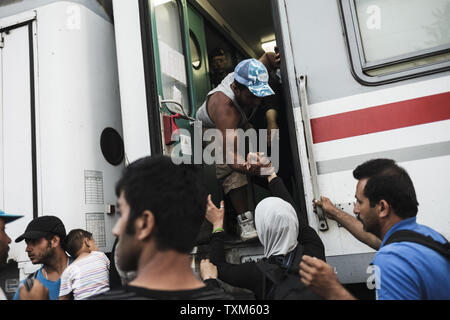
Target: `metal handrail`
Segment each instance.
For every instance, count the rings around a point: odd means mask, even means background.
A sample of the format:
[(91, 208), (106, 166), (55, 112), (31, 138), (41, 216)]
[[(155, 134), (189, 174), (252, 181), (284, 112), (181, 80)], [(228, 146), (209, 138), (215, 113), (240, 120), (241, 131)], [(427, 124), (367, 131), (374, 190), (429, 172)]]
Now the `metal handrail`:
[[(181, 111), (182, 111), (180, 114), (184, 119), (192, 121), (195, 121), (196, 119), (191, 117), (187, 115), (186, 114), (184, 109), (181, 103), (178, 102), (173, 100), (160, 100), (160, 104), (164, 104), (171, 103), (175, 104), (181, 107)], [(175, 114), (170, 108), (166, 108), (168, 109), (170, 113)], [(160, 108), (161, 112), (162, 110), (162, 105)]]

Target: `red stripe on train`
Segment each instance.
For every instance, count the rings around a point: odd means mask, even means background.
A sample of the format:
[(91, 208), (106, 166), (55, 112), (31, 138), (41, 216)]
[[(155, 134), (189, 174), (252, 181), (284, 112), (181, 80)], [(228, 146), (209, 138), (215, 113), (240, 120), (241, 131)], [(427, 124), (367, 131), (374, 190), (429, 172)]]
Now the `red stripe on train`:
[(373, 133), (396, 129), (450, 119), (450, 92), (439, 94), (388, 104), (317, 118), (311, 120), (311, 125), (313, 140), (314, 143), (318, 143)]

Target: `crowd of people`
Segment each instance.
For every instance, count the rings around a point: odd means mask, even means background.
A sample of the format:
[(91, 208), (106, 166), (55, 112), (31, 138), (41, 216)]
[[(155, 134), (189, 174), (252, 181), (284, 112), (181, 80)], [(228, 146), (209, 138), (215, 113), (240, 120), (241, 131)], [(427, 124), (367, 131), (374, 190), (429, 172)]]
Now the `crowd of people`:
[[(111, 262), (98, 248), (91, 233), (79, 228), (66, 233), (64, 223), (55, 216), (42, 216), (31, 221), (15, 242), (25, 241), (27, 254), (32, 263), (42, 265), (40, 269), (22, 281), (14, 297), (18, 300), (65, 300), (69, 299), (118, 300), (149, 299), (228, 300), (234, 297), (223, 289), (221, 282), (252, 291), (256, 299), (356, 299), (339, 281), (333, 267), (326, 263), (324, 244), (318, 234), (309, 224), (293, 199), (289, 185), (264, 154), (258, 152), (243, 161), (238, 161), (239, 154), (233, 154), (234, 164), (216, 165), (216, 175), (237, 216), (241, 240), (258, 239), (264, 249), (264, 257), (261, 261), (232, 264), (225, 258), (224, 239), (226, 232), (224, 226), (225, 202), (215, 205), (202, 182), (201, 173), (195, 165), (175, 165), (169, 157), (157, 155), (140, 159), (127, 166), (116, 186), (116, 191), (119, 217), (112, 231), (117, 238)], [(314, 201), (313, 206), (322, 208), (327, 217), (338, 222), (359, 240), (378, 251), (372, 263), (377, 269), (377, 299), (450, 299), (450, 246), (448, 241), (436, 231), (416, 222), (418, 203), (413, 183), (407, 172), (391, 159), (373, 159), (358, 166), (353, 172), (356, 183), (354, 217), (338, 209), (324, 196)], [(270, 83), (281, 84), (274, 74), (279, 65), (279, 55), (271, 52), (260, 59), (248, 59), (241, 62), (208, 94), (196, 117), (206, 126), (218, 128), (226, 135), (226, 130), (253, 127), (279, 128), (281, 88)], [(191, 267), (191, 254), (204, 219), (212, 224), (209, 258), (200, 262), (200, 278)], [(248, 207), (245, 191), (249, 176), (263, 180), (271, 195), (258, 203), (253, 213)], [(5, 265), (11, 240), (5, 231), (5, 225), (21, 217), (0, 211), (0, 263)], [(114, 274), (121, 279), (119, 286), (112, 284)], [(236, 151), (227, 149), (224, 138), (224, 153)], [(258, 113), (261, 118), (252, 124)], [(281, 161), (280, 172), (286, 169)], [(5, 297), (0, 288), (0, 299)]]
[[(175, 165), (167, 156), (153, 156), (138, 160), (127, 167), (116, 188), (120, 216), (112, 232), (119, 239), (116, 248), (116, 267), (123, 272), (135, 272), (134, 277), (118, 287), (110, 289), (109, 280), (110, 262), (103, 252), (99, 252), (91, 233), (81, 229), (75, 229), (66, 234), (63, 222), (55, 216), (42, 216), (31, 221), (24, 232), (15, 241), (26, 241), (26, 251), (32, 263), (43, 265), (39, 270), (22, 281), (14, 298), (19, 300), (74, 299), (114, 300), (119, 299), (233, 299), (222, 288), (218, 279), (231, 285), (251, 290), (257, 299), (355, 299), (339, 282), (333, 268), (326, 263), (324, 244), (316, 232), (301, 215), (280, 177), (272, 169), (266, 177), (272, 196), (260, 201), (255, 210), (255, 224), (258, 237), (264, 249), (264, 260), (233, 265), (225, 260), (223, 238), (224, 201), (219, 208), (215, 206), (201, 181), (199, 169), (189, 165)], [(378, 250), (373, 263), (379, 270), (380, 285), (377, 289), (377, 299), (450, 299), (449, 260), (449, 243), (444, 237), (432, 229), (416, 222), (418, 204), (413, 184), (407, 172), (390, 159), (374, 159), (360, 165), (352, 172), (357, 182), (356, 189), (355, 218), (347, 222), (348, 230), (360, 239)], [(213, 226), (209, 259), (201, 260), (200, 280), (191, 268), (190, 254), (194, 247), (197, 234), (205, 217)], [(5, 232), (5, 225), (21, 217), (0, 211), (0, 264), (5, 264), (11, 240)], [(340, 221), (340, 212), (324, 197), (314, 205), (321, 206), (330, 218)], [(407, 231), (407, 238), (398, 238), (393, 240), (394, 235)]]

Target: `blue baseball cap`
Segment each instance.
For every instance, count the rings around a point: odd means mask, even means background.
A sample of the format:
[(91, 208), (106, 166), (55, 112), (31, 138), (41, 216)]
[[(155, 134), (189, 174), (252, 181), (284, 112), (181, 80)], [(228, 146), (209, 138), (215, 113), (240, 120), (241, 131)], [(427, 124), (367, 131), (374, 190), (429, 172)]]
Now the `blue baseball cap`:
[(234, 79), (241, 84), (246, 86), (255, 96), (260, 97), (264, 97), (275, 94), (268, 84), (269, 76), (266, 68), (263, 63), (253, 58), (252, 59), (242, 60), (236, 67), (234, 73)]
[(15, 220), (23, 217), (23, 215), (16, 215), (6, 214), (4, 211), (0, 210), (0, 219), (4, 219), (6, 224)]

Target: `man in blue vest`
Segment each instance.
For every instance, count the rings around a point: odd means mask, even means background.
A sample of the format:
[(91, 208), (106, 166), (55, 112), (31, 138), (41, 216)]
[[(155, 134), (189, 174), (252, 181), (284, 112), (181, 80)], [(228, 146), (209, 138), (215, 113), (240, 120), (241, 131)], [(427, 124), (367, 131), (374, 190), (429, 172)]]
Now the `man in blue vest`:
[[(388, 159), (376, 159), (365, 162), (354, 170), (353, 175), (358, 181), (356, 189), (354, 213), (362, 224), (365, 232), (369, 232), (382, 240), (380, 248), (372, 263), (374, 267), (377, 298), (381, 300), (407, 300), (450, 299), (450, 275), (449, 243), (444, 237), (434, 230), (416, 222), (418, 207), (414, 186), (407, 172), (393, 161)], [(339, 282), (333, 268), (324, 262), (304, 255), (300, 268), (301, 281), (306, 285), (310, 286), (313, 291), (327, 299), (355, 299)]]

